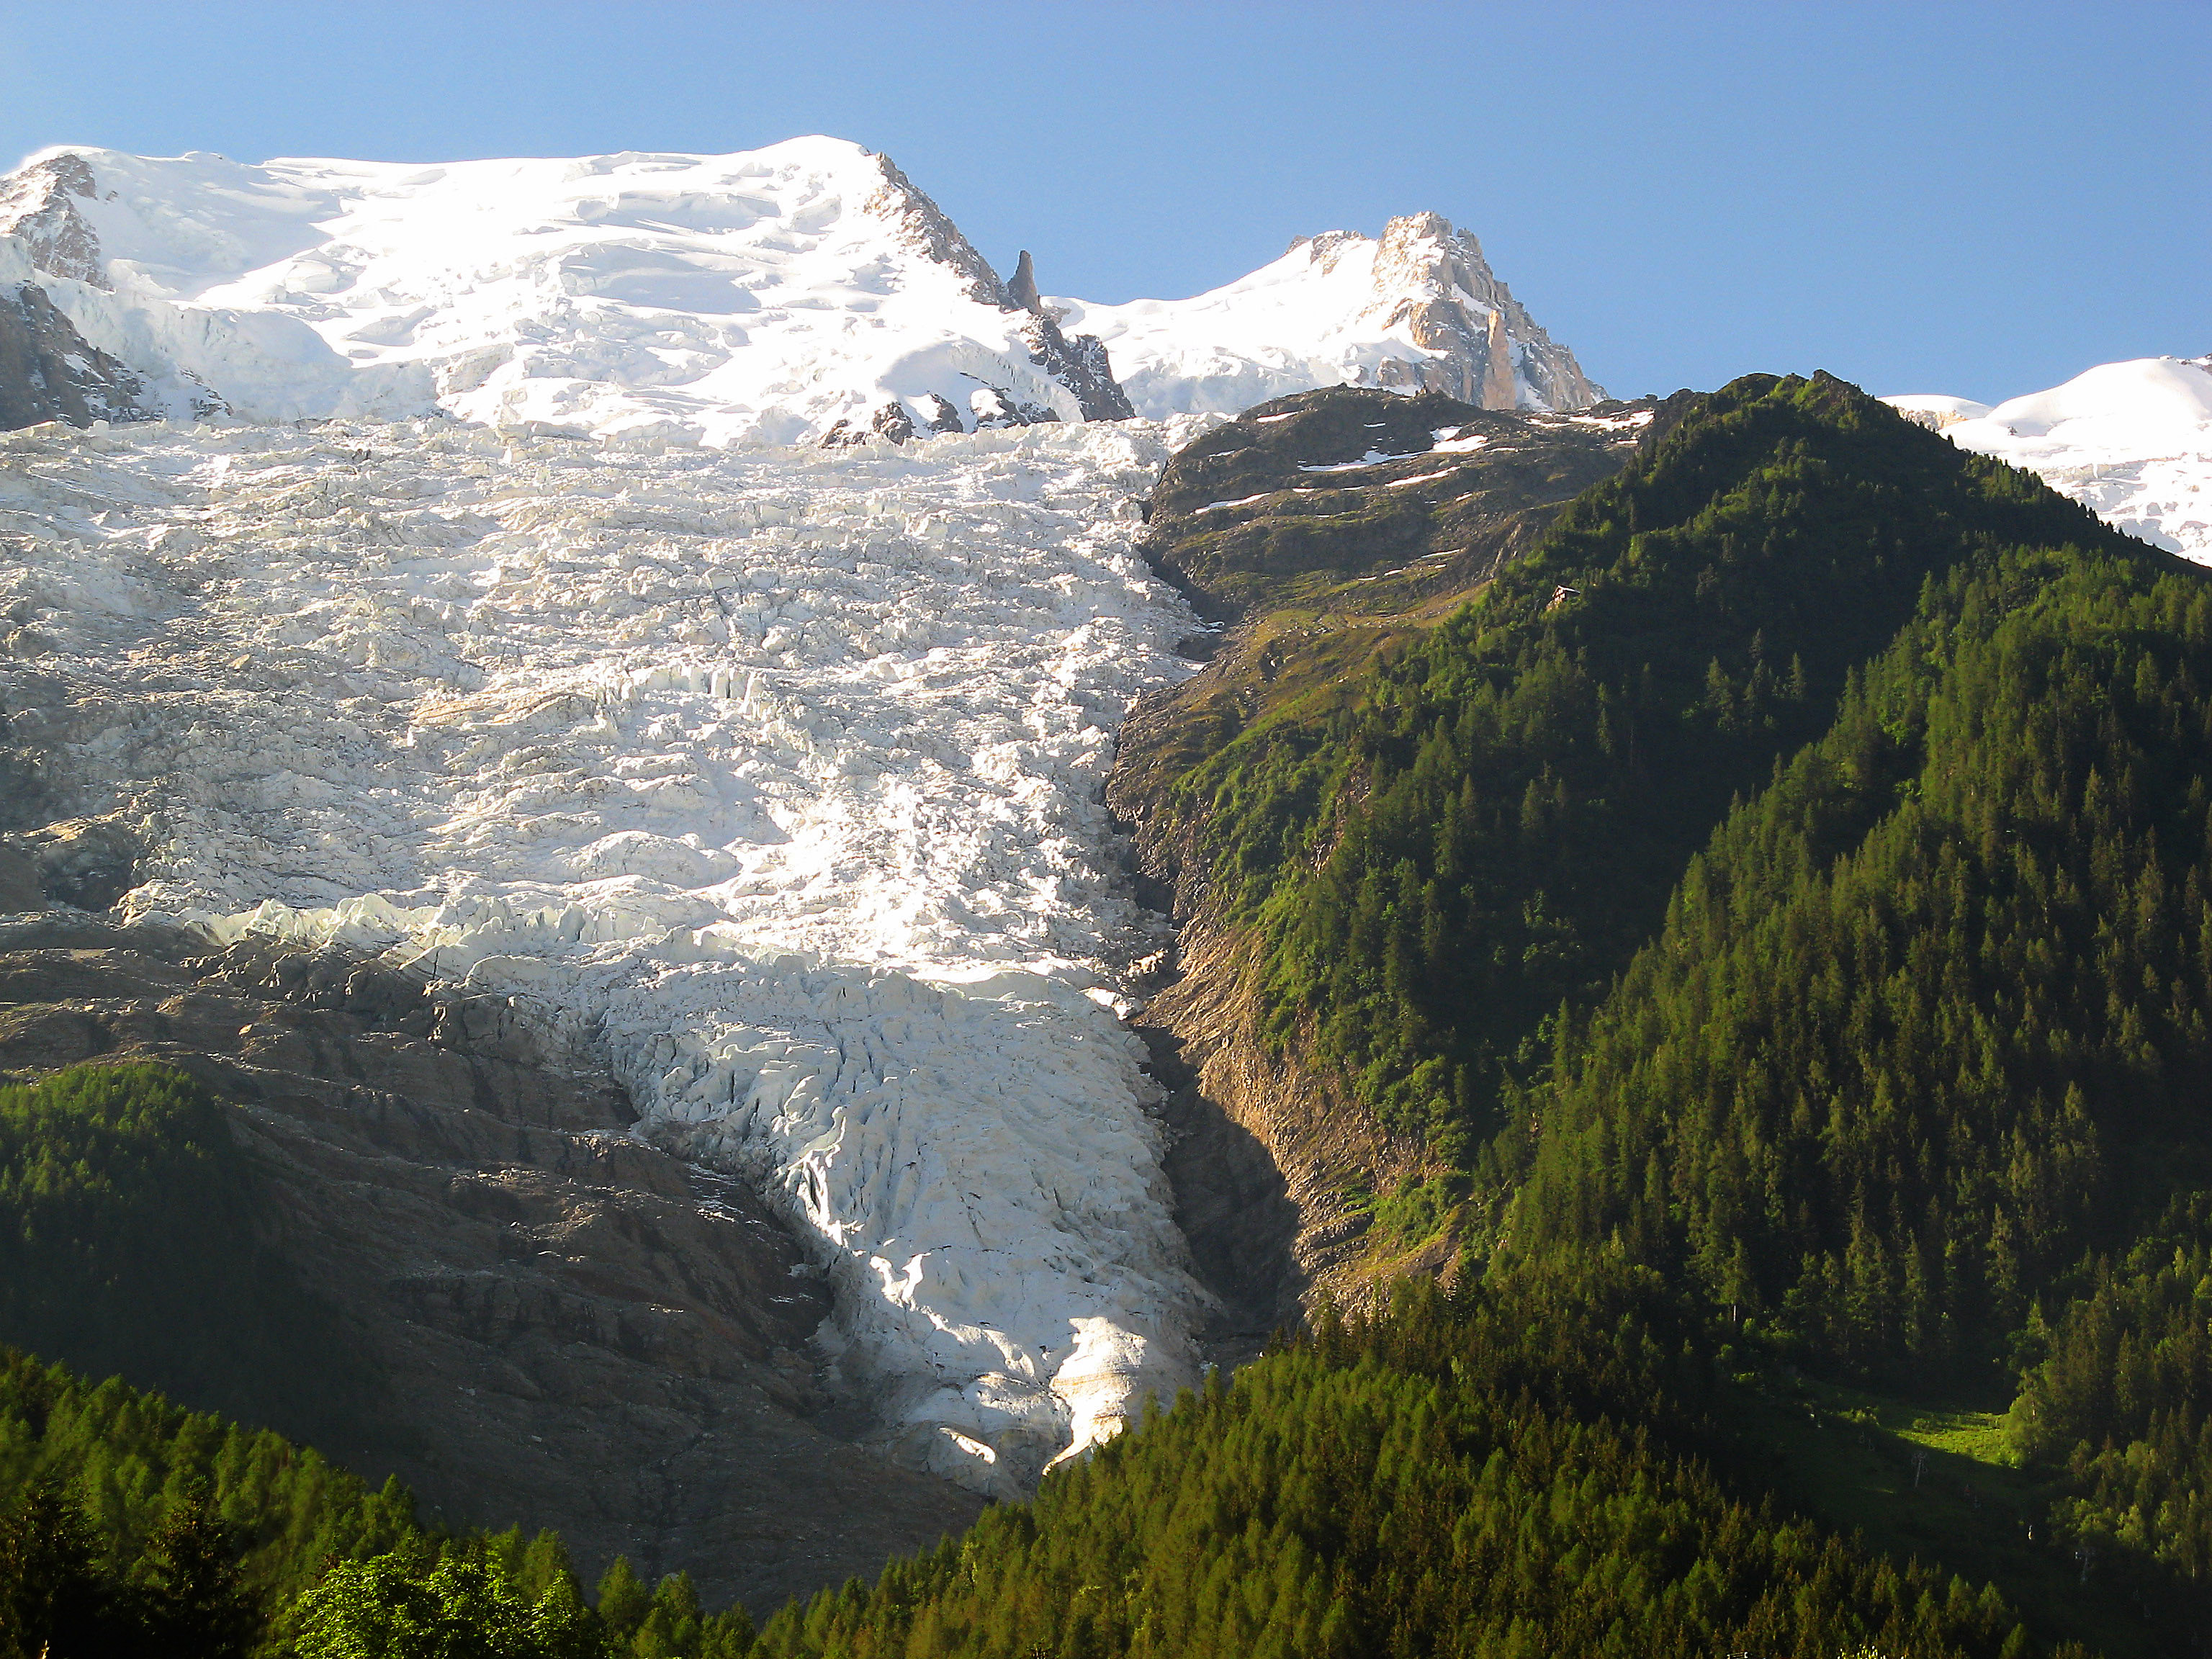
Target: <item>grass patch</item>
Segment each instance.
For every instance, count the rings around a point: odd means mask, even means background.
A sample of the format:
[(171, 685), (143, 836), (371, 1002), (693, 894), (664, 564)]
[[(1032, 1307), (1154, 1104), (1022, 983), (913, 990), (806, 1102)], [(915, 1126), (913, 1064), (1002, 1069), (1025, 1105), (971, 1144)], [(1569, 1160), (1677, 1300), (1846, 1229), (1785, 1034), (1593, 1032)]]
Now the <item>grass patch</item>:
[(2180, 1633), (2161, 1632), (2145, 1613), (2133, 1592), (2093, 1559), (2086, 1577), (2070, 1544), (2055, 1535), (2045, 1517), (2062, 1486), (2058, 1478), (2021, 1468), (2003, 1434), (2003, 1414), (1950, 1402), (1915, 1401), (1805, 1379), (1740, 1378), (1729, 1407), (1741, 1437), (1764, 1449), (1769, 1478), (1784, 1498), (1895, 1560), (1940, 1565), (1974, 1583), (1993, 1581), (2035, 1628), (2054, 1639), (2080, 1641), (2112, 1659), (2160, 1659)]

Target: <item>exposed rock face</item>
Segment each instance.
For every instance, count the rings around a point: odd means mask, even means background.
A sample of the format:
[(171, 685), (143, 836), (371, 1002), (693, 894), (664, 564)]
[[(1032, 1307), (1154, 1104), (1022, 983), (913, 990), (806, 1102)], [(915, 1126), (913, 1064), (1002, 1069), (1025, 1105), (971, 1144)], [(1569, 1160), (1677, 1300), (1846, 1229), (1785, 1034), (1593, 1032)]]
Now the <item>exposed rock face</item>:
[(1431, 212), (1390, 219), (1375, 255), (1372, 283), (1376, 296), (1368, 313), (1385, 331), (1403, 327), (1415, 343), (1438, 356), (1423, 363), (1389, 358), (1376, 368), (1374, 384), (1435, 391), (1487, 409), (1510, 410), (1522, 405), (1516, 371), (1547, 408), (1574, 410), (1594, 404), (1603, 395), (1583, 376), (1571, 351), (1553, 341), (1493, 275), (1474, 236)]
[(44, 158), (0, 180), (0, 234), (19, 236), (38, 270), (103, 289), (108, 287), (100, 239), (75, 203), (95, 197), (95, 180), (90, 167), (81, 155), (63, 154)]
[(957, 408), (941, 394), (932, 392), (928, 397), (929, 411), (927, 422), (927, 429), (933, 433), (960, 433), (967, 430)]
[(866, 210), (887, 225), (911, 248), (941, 264), (951, 267), (965, 279), (967, 294), (976, 302), (1006, 310), (1020, 309), (989, 264), (952, 222), (887, 155), (874, 156), (884, 183), (865, 204)]
[(604, 1074), (555, 1065), (501, 999), (440, 993), (342, 952), (313, 953), (251, 942), (214, 951), (175, 932), (51, 918), (0, 927), (0, 1066), (21, 1079), (83, 1060), (154, 1059), (181, 1066), (237, 1106), (234, 1129), (265, 1176), (279, 1248), (309, 1293), (333, 1309), (374, 1382), (356, 1444), (325, 1448), (374, 1479), (395, 1471), (455, 1522), (556, 1527), (589, 1571), (623, 1552), (647, 1574), (688, 1569), (710, 1603), (740, 1597), (758, 1612), (929, 1543), (973, 1520), (979, 1501), (941, 1480), (898, 1469), (808, 1421), (826, 1408), (806, 1345), (828, 1303), (794, 1243), (748, 1192), (631, 1138), (628, 1101)]
[(1047, 314), (1036, 282), (1032, 256), (1029, 251), (1022, 250), (1019, 254), (1016, 273), (1007, 284), (1009, 296), (1016, 305), (1040, 317)]
[(1039, 314), (1023, 331), (1030, 346), (1031, 361), (1075, 394), (1082, 417), (1086, 420), (1115, 420), (1133, 418), (1134, 410), (1114, 376), (1105, 344), (1093, 335), (1065, 336), (1053, 317)]
[(0, 429), (13, 429), (54, 420), (83, 427), (96, 420), (120, 422), (147, 418), (150, 412), (141, 403), (144, 390), (143, 379), (125, 365), (88, 343), (39, 285), (25, 282), (11, 289), (0, 285)]

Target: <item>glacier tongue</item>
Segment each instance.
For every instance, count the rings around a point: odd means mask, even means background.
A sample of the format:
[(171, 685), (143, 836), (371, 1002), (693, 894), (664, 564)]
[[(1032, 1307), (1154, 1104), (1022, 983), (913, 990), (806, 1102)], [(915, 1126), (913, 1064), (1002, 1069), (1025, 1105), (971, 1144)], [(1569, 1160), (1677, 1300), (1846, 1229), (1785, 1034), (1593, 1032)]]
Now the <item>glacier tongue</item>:
[(1144, 1392), (1189, 1381), (1196, 1290), (1170, 1218), (1139, 1045), (1117, 1018), (1116, 971), (1163, 941), (1121, 878), (1100, 790), (1118, 720), (1137, 694), (1188, 672), (1170, 647), (1192, 621), (1136, 556), (1137, 501), (1190, 423), (1047, 426), (945, 437), (914, 448), (727, 452), (518, 438), (430, 420), (306, 428), (166, 425), (0, 439), (0, 529), (16, 552), (0, 575), (12, 740), (41, 750), (58, 809), (115, 812), (150, 849), (131, 908), (383, 951), (500, 990), (619, 1066), (654, 1136), (751, 1175), (778, 1199), (836, 1284), (837, 1313), (823, 1336), (908, 1460), (1004, 1496), (1024, 1491), (1047, 1460), (1109, 1434)]

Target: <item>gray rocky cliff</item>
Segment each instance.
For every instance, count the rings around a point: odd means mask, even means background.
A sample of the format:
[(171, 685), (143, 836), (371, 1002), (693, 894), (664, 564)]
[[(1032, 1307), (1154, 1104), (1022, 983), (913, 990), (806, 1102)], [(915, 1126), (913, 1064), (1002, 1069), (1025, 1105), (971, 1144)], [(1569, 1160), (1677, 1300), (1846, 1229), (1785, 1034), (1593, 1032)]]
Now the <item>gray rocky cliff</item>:
[(74, 279), (103, 289), (108, 286), (99, 237), (75, 204), (95, 197), (95, 179), (88, 163), (80, 155), (62, 153), (33, 162), (0, 180), (0, 234), (16, 235), (23, 243), (35, 268), (50, 275)]
[(88, 343), (36, 283), (0, 286), (0, 429), (13, 429), (56, 420), (82, 427), (96, 421), (122, 422), (149, 418), (143, 376)]
[[(327, 1310), (327, 1399), (293, 1401), (270, 1426), (316, 1423), (324, 1450), (374, 1480), (395, 1472), (453, 1524), (557, 1528), (588, 1573), (624, 1553), (647, 1577), (686, 1569), (710, 1606), (741, 1598), (757, 1613), (921, 1547), (973, 1521), (980, 1499), (842, 1439), (807, 1341), (829, 1304), (795, 1243), (748, 1191), (635, 1139), (627, 1099), (609, 1078), (548, 1054), (500, 999), (443, 994), (353, 956), (250, 942), (220, 950), (162, 927), (110, 927), (77, 912), (0, 923), (0, 1075), (23, 1081), (78, 1061), (161, 1060), (187, 1070), (230, 1107), (234, 1132), (257, 1173), (268, 1239), (313, 1306)], [(185, 1404), (224, 1412), (234, 1403), (181, 1392)]]

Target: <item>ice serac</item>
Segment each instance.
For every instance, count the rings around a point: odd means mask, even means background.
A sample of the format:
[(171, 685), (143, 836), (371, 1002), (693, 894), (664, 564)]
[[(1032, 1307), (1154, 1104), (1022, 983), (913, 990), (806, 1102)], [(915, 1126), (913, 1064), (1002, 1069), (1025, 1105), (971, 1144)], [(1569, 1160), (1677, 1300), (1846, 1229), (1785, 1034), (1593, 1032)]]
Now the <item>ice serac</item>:
[(0, 439), (3, 768), (22, 750), (48, 819), (110, 824), (135, 848), (128, 915), (187, 921), (222, 939), (336, 944), (512, 1006), (550, 1045), (614, 1070), (657, 1144), (749, 1177), (804, 1242), (836, 1308), (822, 1343), (899, 1460), (1003, 1498), (1194, 1376), (1197, 1291), (1172, 1216), (1144, 1048), (1121, 1019), (1127, 966), (1165, 945), (1165, 923), (1136, 902), (1101, 793), (1118, 726), (1137, 696), (1190, 672), (1174, 648), (1194, 620), (1144, 563), (1137, 502), (1197, 422), (1042, 423), (890, 445), (727, 451), (534, 437), (430, 419), (295, 425), (155, 422), (83, 432), (46, 427)]
[(1605, 395), (1585, 377), (1570, 349), (1553, 340), (1492, 273), (1474, 236), (1431, 212), (1391, 219), (1380, 240), (1340, 230), (1297, 240), (1281, 259), (1221, 289), (1183, 301), (1140, 300), (1115, 307), (1056, 300), (1052, 307), (1063, 323), (1096, 336), (1112, 356), (1117, 378), (1138, 412), (1153, 419), (1183, 411), (1235, 412), (1279, 396), (1343, 383), (1439, 392), (1486, 408), (1567, 410), (1589, 406)]
[(0, 226), (23, 246), (58, 308), (89, 341), (171, 389), (172, 413), (218, 405), (246, 420), (453, 415), (518, 434), (622, 437), (719, 446), (795, 442), (852, 433), (893, 438), (944, 429), (944, 408), (964, 428), (1009, 410), (1017, 422), (1121, 418), (1129, 412), (1101, 347), (1021, 305), (954, 223), (888, 159), (845, 142), (813, 137), (728, 156), (643, 154), (426, 166), (291, 158), (249, 166), (208, 154), (152, 159), (100, 149), (48, 151), (0, 182)]
[(1992, 407), (1952, 396), (1912, 395), (1885, 399), (1910, 418), (1936, 429), (1960, 446), (2038, 473), (2055, 489), (2081, 502), (2122, 531), (2199, 562), (2212, 563), (2212, 358), (2157, 357), (2100, 365), (2057, 387), (2008, 399)]

